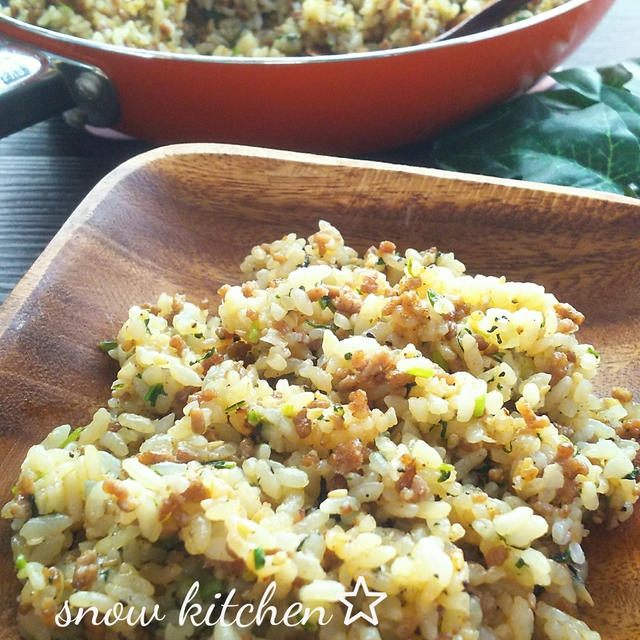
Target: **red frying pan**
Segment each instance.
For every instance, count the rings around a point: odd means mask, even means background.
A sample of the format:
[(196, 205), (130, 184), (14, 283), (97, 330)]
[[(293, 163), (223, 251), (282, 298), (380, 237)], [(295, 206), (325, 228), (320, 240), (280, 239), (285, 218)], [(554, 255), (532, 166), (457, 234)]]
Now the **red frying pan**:
[(112, 127), (126, 134), (160, 143), (190, 141), (216, 141), (339, 154), (358, 154), (417, 142), (527, 88), (574, 50), (598, 23), (614, 0), (569, 0), (566, 4), (521, 22), (448, 41), (370, 53), (286, 58), (211, 57), (153, 52), (99, 44), (32, 26), (7, 17), (0, 17), (0, 39), (6, 39), (0, 52), (0, 133), (6, 133), (76, 105), (90, 124)]

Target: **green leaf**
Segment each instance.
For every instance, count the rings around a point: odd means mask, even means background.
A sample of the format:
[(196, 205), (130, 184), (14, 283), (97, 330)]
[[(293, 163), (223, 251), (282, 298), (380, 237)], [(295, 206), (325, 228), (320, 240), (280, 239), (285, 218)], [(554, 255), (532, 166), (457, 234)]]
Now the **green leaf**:
[(451, 473), (454, 469), (453, 465), (446, 463), (444, 463), (439, 466), (438, 470), (440, 474), (438, 481), (440, 483), (444, 482), (450, 478)]
[(148, 402), (154, 407), (158, 398), (161, 395), (167, 396), (162, 383), (157, 383), (149, 388), (147, 392), (144, 397), (144, 400)]
[(473, 418), (477, 418), (483, 415), (485, 411), (486, 399), (486, 394), (482, 394), (482, 395), (476, 398), (474, 403)]
[(622, 64), (600, 69), (590, 68), (568, 69), (551, 74), (558, 84), (550, 90), (524, 95), (499, 106), (479, 118), (452, 130), (435, 141), (433, 151), (434, 162), (441, 168), (606, 191), (640, 198), (640, 62), (630, 61)]
[(15, 559), (15, 565), (17, 570), (20, 571), (25, 568), (26, 568), (27, 564), (26, 557), (22, 554), (18, 554)]
[(243, 400), (241, 400), (228, 406), (223, 410), (227, 414), (233, 413), (234, 412), (245, 405), (247, 401)]
[(405, 370), (407, 374), (422, 378), (429, 378), (435, 375), (435, 371), (434, 370), (416, 366), (417, 367), (410, 367)]
[(76, 441), (79, 437), (84, 427), (78, 427), (74, 429), (60, 445), (59, 448), (63, 449), (69, 444)]
[(450, 370), (449, 363), (447, 362), (439, 351), (434, 351), (431, 356), (431, 360), (435, 363), (439, 365), (444, 371), (449, 372)]
[(550, 74), (554, 80), (560, 84), (589, 100), (596, 102), (600, 101), (600, 96), (603, 84), (603, 79), (601, 74), (594, 68), (574, 68), (560, 71)]
[(260, 337), (260, 331), (258, 323), (254, 322), (251, 326), (248, 332), (247, 337), (249, 343), (254, 344), (258, 342)]
[(323, 310), (327, 308), (328, 308), (333, 312), (335, 312), (335, 307), (332, 302), (330, 296), (326, 295), (321, 297), (318, 301), (320, 306)]
[(203, 584), (201, 591), (202, 598), (206, 602), (212, 601), (216, 594), (220, 594), (223, 588), (223, 581), (213, 578)]
[(334, 332), (339, 328), (334, 323), (326, 324), (319, 323), (306, 319), (305, 323), (314, 328), (318, 328), (328, 330)]
[(427, 291), (427, 296), (430, 302), (432, 307), (434, 307), (436, 302), (441, 298), (443, 297), (438, 293), (429, 288)]
[(247, 415), (247, 419), (248, 423), (252, 426), (257, 426), (265, 420), (264, 415), (260, 414), (258, 410), (254, 409), (250, 409)]
[(204, 463), (208, 466), (218, 469), (231, 469), (236, 467), (236, 463), (232, 461), (224, 460), (215, 460)]
[(265, 563), (265, 555), (264, 551), (262, 547), (256, 547), (253, 551), (253, 555), (255, 570), (259, 570), (264, 567)]
[(189, 362), (189, 365), (192, 366), (196, 364), (205, 360), (210, 357), (215, 353), (216, 349), (215, 347), (211, 347), (205, 354), (198, 358), (194, 360)]
[(116, 340), (104, 340), (99, 343), (99, 347), (104, 353), (108, 353), (111, 350), (116, 348), (117, 344)]

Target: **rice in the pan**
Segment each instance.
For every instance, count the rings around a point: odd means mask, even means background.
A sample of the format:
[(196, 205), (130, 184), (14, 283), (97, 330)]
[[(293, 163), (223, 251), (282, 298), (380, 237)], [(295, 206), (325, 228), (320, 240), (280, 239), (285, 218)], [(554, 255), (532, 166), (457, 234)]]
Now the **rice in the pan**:
[[(50, 0), (9, 0), (5, 12), (12, 17), (56, 31), (103, 43), (162, 51), (231, 56), (281, 56), (349, 53), (416, 45), (431, 40), (464, 16), (474, 14), (487, 0), (167, 0), (72, 0), (68, 3)], [(565, 0), (531, 0), (526, 7), (512, 16), (512, 20), (521, 19), (562, 4)]]
[[(503, 277), (469, 276), (454, 255), (433, 249), (400, 251), (388, 240), (358, 256), (331, 225), (323, 222), (308, 240), (291, 235), (253, 248), (241, 267), (246, 283), (221, 287), (218, 310), (163, 294), (155, 304), (132, 307), (115, 341), (101, 345), (121, 365), (108, 403), (84, 427), (59, 426), (28, 452), (13, 494), (1, 515), (13, 521), (12, 549), (21, 583), (18, 621), (24, 638), (141, 638), (233, 640), (291, 638), (331, 640), (594, 640), (600, 636), (580, 620), (580, 608), (590, 604), (582, 541), (593, 522), (611, 526), (629, 519), (638, 494), (636, 458), (640, 411), (626, 388), (616, 387), (609, 397), (596, 397), (591, 386), (601, 358), (594, 348), (575, 339), (584, 316), (534, 283), (510, 282)], [(289, 627), (266, 624), (244, 628), (232, 617), (214, 626), (181, 614), (187, 601), (207, 608), (232, 592), (236, 604), (257, 603), (268, 589), (279, 614), (299, 603)], [(134, 620), (155, 610), (165, 619), (142, 627), (128, 624), (62, 624), (83, 609), (103, 615), (118, 607)], [(355, 600), (356, 620), (345, 626), (346, 598), (361, 577), (368, 589), (384, 595), (375, 606), (376, 622), (364, 618), (373, 611), (360, 594)], [(187, 595), (197, 580), (200, 589), (192, 602)]]

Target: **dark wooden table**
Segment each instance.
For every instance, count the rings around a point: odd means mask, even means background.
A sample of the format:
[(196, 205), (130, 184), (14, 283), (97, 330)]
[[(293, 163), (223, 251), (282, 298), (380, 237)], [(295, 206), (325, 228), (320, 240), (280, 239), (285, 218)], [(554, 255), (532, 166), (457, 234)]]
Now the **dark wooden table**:
[[(149, 144), (138, 141), (118, 141), (99, 138), (70, 128), (59, 118), (55, 118), (0, 140), (0, 302), (5, 298), (80, 201), (103, 176), (124, 160), (149, 148)], [(609, 14), (585, 43), (565, 62), (564, 66), (585, 65), (604, 65), (632, 58), (640, 58), (640, 0), (617, 0)], [(420, 148), (378, 155), (378, 159), (421, 164), (424, 156)]]

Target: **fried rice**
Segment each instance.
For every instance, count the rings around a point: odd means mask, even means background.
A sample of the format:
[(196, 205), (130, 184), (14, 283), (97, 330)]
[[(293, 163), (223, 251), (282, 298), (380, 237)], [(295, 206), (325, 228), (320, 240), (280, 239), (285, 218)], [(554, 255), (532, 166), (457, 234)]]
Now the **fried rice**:
[[(120, 366), (107, 404), (84, 426), (61, 425), (29, 450), (3, 517), (12, 520), (12, 549), (20, 582), (18, 621), (23, 638), (48, 640), (80, 637), (237, 640), (287, 638), (330, 640), (595, 640), (601, 636), (580, 620), (580, 609), (592, 603), (585, 584), (587, 562), (581, 543), (593, 523), (613, 527), (629, 518), (638, 495), (636, 458), (640, 411), (629, 390), (617, 386), (608, 398), (596, 396), (591, 385), (601, 359), (594, 347), (575, 338), (584, 316), (537, 285), (481, 275), (470, 276), (453, 254), (432, 249), (400, 251), (388, 240), (359, 256), (329, 223), (320, 222), (318, 231), (305, 240), (293, 234), (255, 247), (241, 265), (245, 283), (221, 288), (218, 309), (163, 293), (155, 303), (132, 307), (116, 338), (100, 345)], [(275, 625), (198, 624), (180, 619), (180, 608), (196, 580), (201, 587), (194, 601), (205, 608), (220, 594), (234, 593), (238, 604), (257, 602), (269, 588), (278, 612), (298, 602), (314, 613), (289, 630)], [(103, 614), (118, 606), (135, 618), (142, 611), (161, 610), (165, 620), (144, 627), (124, 621), (112, 625), (56, 624), (59, 613), (93, 609)], [(346, 626), (343, 598), (361, 576), (370, 590), (385, 594), (373, 623), (362, 617)]]
[[(48, 29), (98, 42), (145, 49), (208, 55), (265, 57), (350, 53), (409, 46), (430, 41), (457, 21), (478, 11), (488, 0), (217, 0), (71, 0), (67, 3), (51, 0), (9, 0), (4, 12), (13, 17)], [(523, 19), (561, 4), (567, 0), (531, 0), (524, 9), (513, 14), (508, 20)]]

